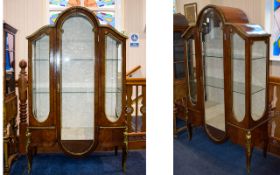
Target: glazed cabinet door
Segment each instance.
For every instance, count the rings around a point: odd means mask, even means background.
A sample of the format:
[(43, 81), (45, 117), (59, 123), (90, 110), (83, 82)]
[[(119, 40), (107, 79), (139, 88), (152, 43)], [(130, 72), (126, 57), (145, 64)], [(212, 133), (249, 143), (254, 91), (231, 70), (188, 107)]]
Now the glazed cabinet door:
[(196, 28), (191, 28), (185, 38), (185, 49), (184, 47), (185, 53), (185, 65), (186, 87), (186, 93), (187, 101), (188, 115), (190, 116), (191, 122), (195, 125), (199, 125), (202, 123), (201, 116), (201, 96), (202, 92), (201, 85), (201, 73), (198, 71), (201, 69), (199, 65), (201, 64), (197, 58), (198, 58), (197, 39), (197, 32)]
[(122, 47), (123, 47), (122, 43), (115, 38), (111, 35), (105, 35), (105, 113), (108, 120), (112, 122), (116, 122), (119, 118), (121, 116), (122, 110), (122, 103), (123, 89), (123, 85), (122, 56)]
[(17, 114), (17, 97), (15, 91), (16, 84), (15, 77), (15, 71), (16, 73), (15, 66), (16, 62), (15, 57), (15, 35), (17, 31), (16, 29), (4, 22), (3, 27), (4, 25), (3, 32), (3, 63), (3, 89), (4, 111), (3, 115), (4, 123), (5, 127), (7, 122), (9, 122), (15, 118), (16, 118)]
[(60, 56), (57, 63), (57, 69), (59, 73), (59, 79), (57, 83), (58, 99), (59, 101), (58, 110), (60, 114), (60, 128), (59, 126), (60, 141), (62, 148), (67, 152), (73, 155), (81, 155), (90, 151), (93, 146), (95, 138), (95, 117), (97, 100), (96, 99), (97, 93), (96, 81), (95, 77), (96, 71), (95, 67), (96, 59), (95, 45), (97, 36), (94, 24), (92, 24), (88, 18), (81, 14), (76, 14), (67, 18), (62, 24), (60, 30), (59, 44), (60, 46)]
[(104, 46), (104, 51), (101, 55), (101, 61), (102, 65), (101, 76), (102, 77), (101, 82), (102, 86), (101, 90), (102, 94), (100, 100), (101, 104), (101, 115), (98, 119), (99, 135), (99, 146), (106, 147), (123, 146), (125, 123), (124, 124), (125, 116), (124, 114), (125, 110), (125, 85), (125, 39), (116, 32), (108, 28), (102, 28), (102, 41), (101, 46)]
[(263, 40), (259, 40), (261, 41), (254, 41), (252, 42), (251, 51), (251, 83), (250, 81), (251, 87), (251, 94), (250, 92), (251, 100), (251, 116), (254, 121), (257, 121), (261, 119), (265, 114), (267, 107), (267, 86), (268, 82), (267, 81), (268, 77), (267, 72), (268, 72), (267, 68), (268, 49), (267, 41)]
[(124, 87), (125, 81), (125, 40), (121, 37), (113, 30), (104, 29), (104, 67), (103, 65), (104, 70), (102, 71), (104, 74), (104, 82), (103, 86), (104, 92), (103, 102), (104, 106), (102, 108), (105, 117), (101, 119), (101, 125), (108, 125), (114, 126), (119, 125), (123, 125), (124, 118), (125, 98), (125, 85)]
[(44, 126), (48, 127), (54, 125), (54, 118), (53, 113), (54, 111), (52, 106), (54, 102), (53, 89), (53, 74), (54, 70), (53, 63), (53, 52), (51, 52), (51, 48), (54, 43), (53, 36), (53, 29), (43, 28), (36, 35), (29, 38), (29, 72), (28, 76), (30, 81), (31, 80), (29, 88), (29, 96), (29, 106), (30, 116), (31, 116), (29, 120), (30, 126)]
[(241, 122), (244, 120), (246, 112), (246, 77), (245, 72), (246, 72), (245, 51), (245, 40), (238, 33), (234, 32), (232, 32), (230, 38), (231, 36), (231, 52), (232, 60), (231, 58), (232, 76), (232, 84), (231, 88), (232, 94), (232, 111), (233, 121), (230, 122)]
[(222, 20), (220, 16), (212, 9), (208, 9), (205, 13), (200, 24), (201, 28), (201, 33), (200, 35), (202, 55), (202, 62), (204, 97), (204, 115), (205, 127), (208, 134), (212, 140), (219, 142), (223, 140), (226, 136), (225, 113), (225, 82), (224, 74), (225, 70), (224, 65), (224, 61), (225, 57), (224, 52), (224, 33)]
[(34, 41), (32, 45), (33, 45), (32, 74), (33, 75), (32, 80), (32, 98), (32, 110), (33, 114), (39, 122), (44, 122), (48, 117), (48, 116), (50, 109), (50, 84), (49, 77), (50, 79), (49, 73), (50, 75), (49, 54), (49, 47), (50, 39), (49, 35), (42, 35), (38, 40)]

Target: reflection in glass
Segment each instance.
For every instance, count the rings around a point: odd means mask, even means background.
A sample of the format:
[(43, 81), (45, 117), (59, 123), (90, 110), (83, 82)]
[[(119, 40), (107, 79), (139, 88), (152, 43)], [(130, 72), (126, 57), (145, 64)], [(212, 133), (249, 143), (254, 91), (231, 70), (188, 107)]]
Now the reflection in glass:
[[(209, 129), (213, 128), (217, 129), (222, 132), (226, 131), (225, 130), (225, 126), (224, 93), (224, 84), (223, 47), (223, 36), (222, 23), (220, 19), (217, 15), (213, 10), (209, 10), (208, 14), (205, 17), (202, 23), (202, 33), (201, 33), (203, 61), (204, 69), (204, 90), (205, 94), (204, 98), (205, 102), (205, 122)], [(217, 137), (213, 135), (217, 140)]]
[(266, 89), (266, 51), (267, 47), (264, 41), (258, 41), (253, 43), (252, 48), (251, 69), (251, 113), (253, 120), (257, 120), (261, 118), (264, 112), (266, 104), (265, 105)]
[(173, 51), (174, 57), (173, 55), (174, 61), (174, 78), (177, 79), (181, 79), (185, 77), (184, 64), (184, 40), (181, 36), (182, 33), (180, 32), (174, 32), (173, 41)]
[(36, 119), (41, 122), (45, 121), (47, 119), (49, 112), (50, 108), (49, 83), (49, 37), (48, 35), (44, 35), (39, 39), (33, 42), (32, 71), (32, 103), (33, 101), (32, 108), (33, 114)]
[[(94, 73), (94, 55), (95, 57), (94, 48), (94, 38), (93, 27), (88, 20), (81, 16), (76, 16), (70, 18), (65, 21), (62, 27), (62, 33), (61, 68), (62, 73), (61, 78), (61, 101), (62, 105), (61, 118), (61, 140), (64, 140), (64, 145), (68, 144), (65, 140), (83, 140), (85, 141), (94, 139)], [(83, 151), (87, 148), (85, 147)]]
[(115, 39), (109, 36), (106, 36), (105, 41), (106, 45), (105, 48), (106, 46), (105, 54), (106, 52), (105, 61), (105, 112), (108, 119), (113, 122), (118, 120), (121, 114), (122, 110), (122, 45), (118, 43)]
[(233, 88), (233, 112), (236, 120), (239, 122), (243, 120), (245, 116), (245, 73), (244, 75), (245, 69), (245, 41), (237, 34), (233, 34), (232, 37), (232, 58)]
[(187, 42), (187, 48), (186, 46), (187, 56), (187, 67), (188, 73), (189, 95), (190, 99), (193, 104), (196, 104), (197, 100), (196, 87), (197, 87), (196, 70), (196, 62), (195, 57), (196, 59), (195, 47), (195, 43), (194, 39), (189, 39)]
[(5, 34), (5, 44), (7, 44), (3, 47), (5, 47), (5, 84), (5, 91), (6, 95), (11, 94), (9, 93), (15, 92), (15, 63), (14, 52), (15, 54), (14, 45), (14, 35), (11, 34), (7, 32)]

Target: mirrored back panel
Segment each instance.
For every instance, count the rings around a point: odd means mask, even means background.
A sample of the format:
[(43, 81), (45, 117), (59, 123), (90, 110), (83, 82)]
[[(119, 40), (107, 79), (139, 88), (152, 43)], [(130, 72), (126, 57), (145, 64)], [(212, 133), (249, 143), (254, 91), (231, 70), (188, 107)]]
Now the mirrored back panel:
[[(79, 152), (87, 150), (93, 142), (94, 138), (94, 115), (95, 107), (94, 103), (95, 91), (95, 80), (94, 82), (95, 64), (94, 33), (92, 24), (84, 16), (77, 15), (67, 19), (63, 24), (62, 29), (61, 59), (61, 99), (61, 141), (68, 150), (74, 152)], [(78, 140), (80, 142), (73, 142)]]

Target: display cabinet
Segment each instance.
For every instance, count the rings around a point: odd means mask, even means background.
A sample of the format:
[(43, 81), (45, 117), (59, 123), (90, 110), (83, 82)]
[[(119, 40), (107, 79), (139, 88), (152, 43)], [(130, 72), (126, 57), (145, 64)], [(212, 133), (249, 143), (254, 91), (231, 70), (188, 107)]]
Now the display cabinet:
[(49, 148), (58, 144), (62, 151), (69, 155), (76, 156), (83, 156), (92, 152), (98, 147), (106, 149), (115, 148), (123, 148), (123, 169), (125, 165), (127, 150), (127, 129), (125, 116), (126, 102), (125, 95), (126, 41), (127, 37), (120, 33), (110, 26), (106, 25), (100, 25), (98, 20), (94, 13), (83, 7), (72, 7), (62, 12), (59, 16), (55, 24), (43, 27), (28, 37), (28, 98), (29, 124), (27, 127), (27, 140), (26, 144), (30, 171), (33, 153), (36, 153), (37, 147), (46, 150), (52, 150)]
[(16, 132), (17, 132), (16, 120), (17, 114), (17, 96), (15, 91), (16, 87), (15, 74), (15, 37), (17, 30), (10, 25), (4, 22), (3, 25), (3, 83), (3, 98), (4, 104), (3, 108), (4, 110), (3, 121), (3, 125), (4, 133), (3, 131), (4, 146), (3, 144), (4, 152), (4, 174), (8, 173), (12, 162), (16, 156), (17, 151), (18, 147), (18, 141)]
[(220, 144), (228, 138), (233, 142), (243, 145), (246, 151), (247, 169), (249, 171), (253, 146), (262, 146), (266, 155), (268, 133), (267, 135), (268, 109), (267, 101), (268, 95), (268, 72), (269, 50), (269, 39), (270, 35), (263, 30), (261, 26), (249, 23), (248, 19), (244, 12), (239, 9), (227, 7), (208, 5), (200, 13), (196, 25), (190, 27), (184, 32), (183, 36), (185, 40), (186, 89), (188, 114), (191, 121), (200, 121), (204, 126), (209, 138)]
[(178, 117), (178, 119), (186, 121), (185, 108), (184, 106), (185, 102), (186, 93), (185, 92), (186, 87), (185, 86), (185, 81), (184, 48), (184, 40), (181, 36), (188, 26), (188, 22), (184, 15), (183, 15), (179, 13), (173, 15), (173, 68), (174, 72), (172, 73), (174, 74), (173, 79), (173, 84), (174, 90), (173, 88), (174, 100), (173, 98), (174, 104), (174, 136), (176, 137), (178, 133), (187, 129), (187, 126), (185, 126), (178, 128), (176, 124), (176, 120)]

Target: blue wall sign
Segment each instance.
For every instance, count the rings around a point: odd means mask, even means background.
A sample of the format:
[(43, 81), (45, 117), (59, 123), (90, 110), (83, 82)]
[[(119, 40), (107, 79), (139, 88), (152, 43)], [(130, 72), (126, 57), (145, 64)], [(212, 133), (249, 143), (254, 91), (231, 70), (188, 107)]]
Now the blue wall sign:
[(139, 47), (139, 35), (134, 33), (130, 35), (130, 47)]

